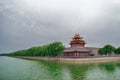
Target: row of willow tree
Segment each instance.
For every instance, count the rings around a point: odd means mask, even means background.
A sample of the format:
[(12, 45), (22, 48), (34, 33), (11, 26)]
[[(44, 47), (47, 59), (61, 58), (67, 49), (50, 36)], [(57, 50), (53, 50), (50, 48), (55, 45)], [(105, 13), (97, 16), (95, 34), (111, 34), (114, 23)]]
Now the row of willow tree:
[(116, 54), (120, 54), (120, 47), (116, 48), (114, 46), (110, 45), (105, 45), (105, 46), (99, 49), (98, 52), (100, 55), (107, 55)]
[(64, 49), (65, 48), (61, 42), (53, 42), (55, 43), (51, 43), (46, 45), (34, 47), (24, 50), (20, 50), (15, 52), (9, 53), (8, 56), (57, 56), (61, 55), (61, 53)]

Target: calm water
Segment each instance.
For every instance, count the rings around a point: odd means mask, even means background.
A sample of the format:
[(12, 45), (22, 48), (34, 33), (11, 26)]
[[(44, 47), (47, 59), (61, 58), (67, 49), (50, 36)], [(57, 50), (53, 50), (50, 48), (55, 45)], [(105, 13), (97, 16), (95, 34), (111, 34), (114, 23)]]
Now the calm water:
[(9, 57), (5, 57), (1, 56), (0, 59), (0, 80), (120, 80), (120, 62), (116, 62), (97, 64), (99, 63), (85, 64), (71, 64), (55, 62), (43, 61), (28, 60), (16, 58)]

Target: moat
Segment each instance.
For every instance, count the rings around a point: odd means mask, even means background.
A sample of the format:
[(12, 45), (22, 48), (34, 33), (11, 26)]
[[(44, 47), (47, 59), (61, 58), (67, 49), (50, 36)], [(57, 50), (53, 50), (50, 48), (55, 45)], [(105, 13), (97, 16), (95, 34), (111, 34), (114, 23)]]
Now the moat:
[(52, 61), (48, 61), (32, 60), (22, 59), (10, 57), (2, 56), (0, 56), (0, 80), (120, 80), (120, 76), (119, 78), (120, 72), (120, 61), (111, 62), (103, 63), (88, 63), (84, 64), (74, 63), (63, 63)]

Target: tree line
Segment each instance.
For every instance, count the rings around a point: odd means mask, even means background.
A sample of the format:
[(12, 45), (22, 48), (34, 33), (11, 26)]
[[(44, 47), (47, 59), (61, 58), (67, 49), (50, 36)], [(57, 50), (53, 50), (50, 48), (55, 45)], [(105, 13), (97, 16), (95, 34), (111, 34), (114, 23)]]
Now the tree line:
[(61, 53), (64, 49), (65, 48), (61, 42), (53, 42), (55, 43), (51, 43), (46, 45), (34, 47), (24, 50), (21, 50), (13, 52), (8, 54), (8, 56), (57, 56), (61, 55)]
[(101, 55), (107, 55), (116, 54), (120, 54), (120, 47), (116, 48), (114, 46), (107, 44), (109, 45), (106, 45), (98, 50), (98, 53)]

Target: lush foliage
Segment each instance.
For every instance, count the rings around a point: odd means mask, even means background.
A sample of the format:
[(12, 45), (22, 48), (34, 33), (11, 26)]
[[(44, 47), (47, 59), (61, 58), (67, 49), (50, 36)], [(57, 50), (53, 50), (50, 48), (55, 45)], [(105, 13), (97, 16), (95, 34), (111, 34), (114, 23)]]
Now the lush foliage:
[(61, 55), (61, 53), (64, 49), (65, 48), (62, 44), (61, 42), (55, 42), (53, 43), (41, 46), (35, 47), (30, 48), (26, 50), (21, 50), (14, 52), (13, 52), (7, 55), (12, 56), (57, 56)]
[(105, 54), (107, 54), (111, 55), (114, 51), (115, 50), (114, 46), (110, 45), (106, 45), (104, 46)]
[(120, 47), (116, 49), (115, 50), (115, 54), (120, 54)]
[(110, 45), (105, 45), (104, 47), (99, 49), (98, 52), (100, 55), (110, 55), (114, 53), (115, 54), (120, 54), (120, 47), (116, 48), (114, 46)]
[(104, 48), (100, 48), (98, 51), (98, 52), (100, 55), (104, 55), (105, 54), (106, 56)]

